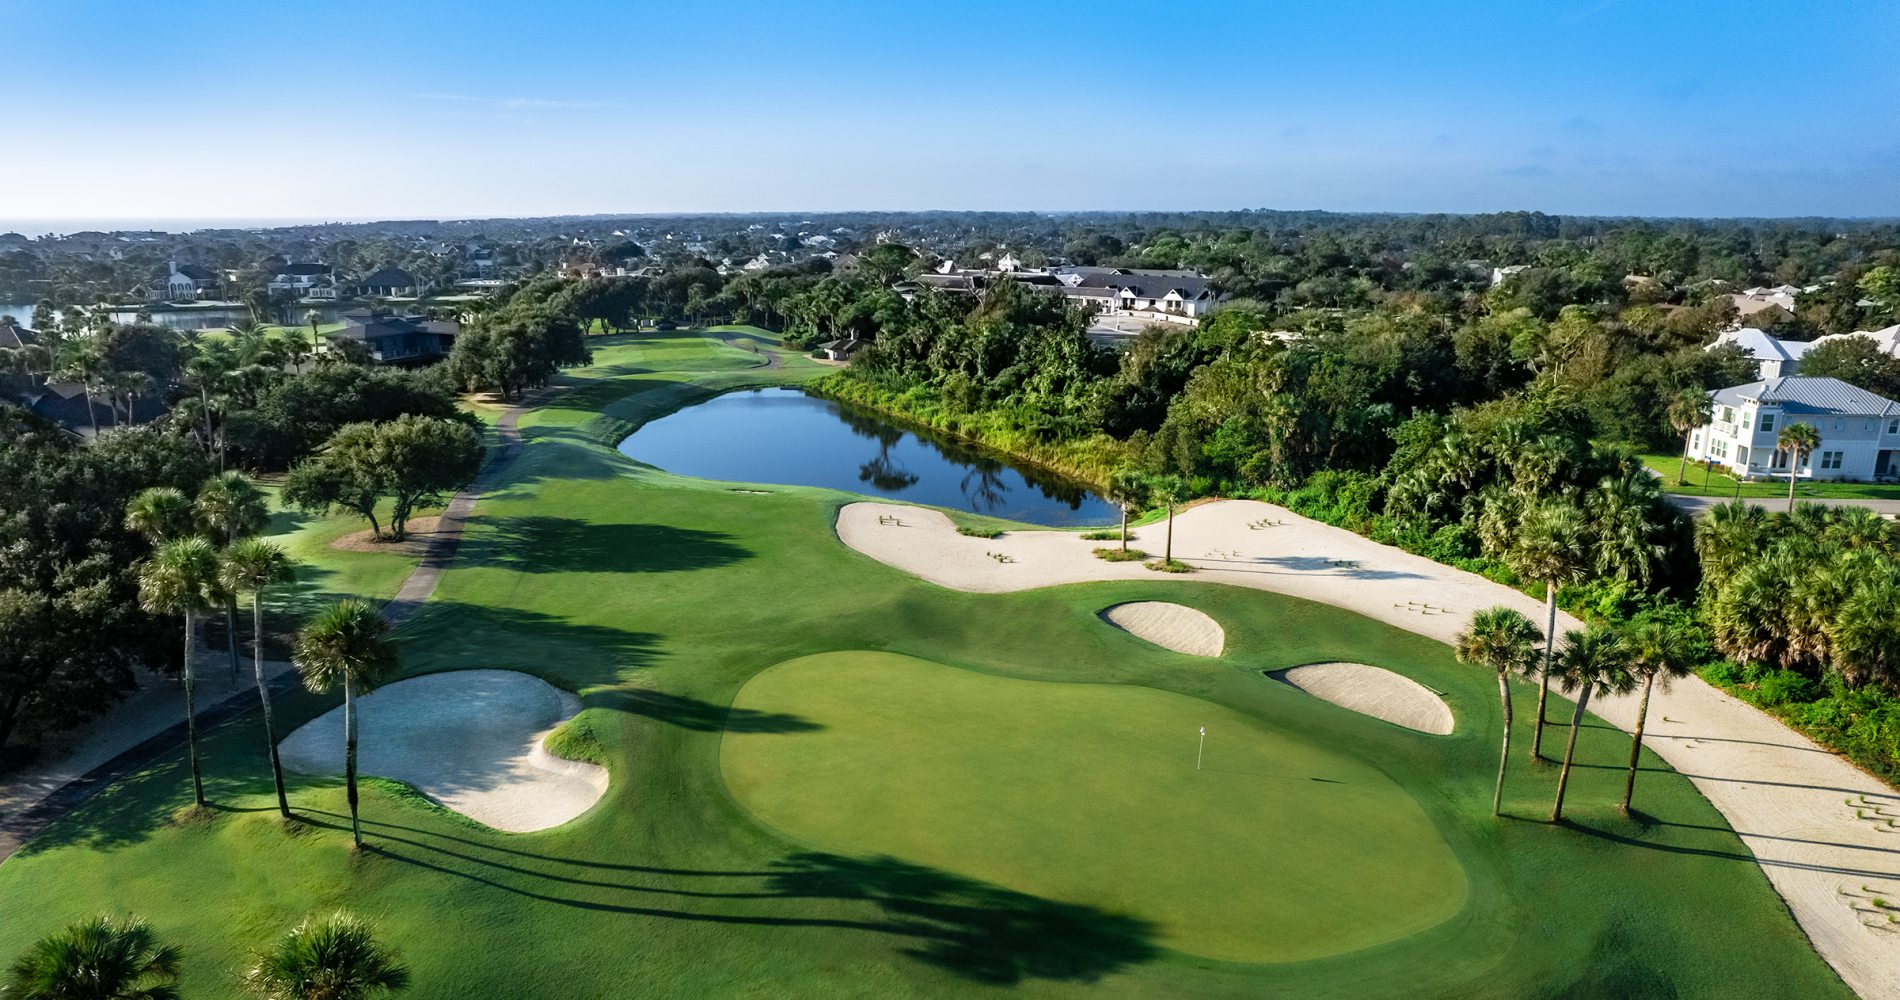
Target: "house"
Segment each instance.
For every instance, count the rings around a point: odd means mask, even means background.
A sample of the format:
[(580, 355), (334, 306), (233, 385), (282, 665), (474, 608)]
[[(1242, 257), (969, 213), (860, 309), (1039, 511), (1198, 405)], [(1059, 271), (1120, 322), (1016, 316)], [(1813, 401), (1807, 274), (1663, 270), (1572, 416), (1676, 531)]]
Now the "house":
[(422, 286), (415, 276), (404, 270), (396, 268), (383, 268), (362, 279), (357, 286), (358, 294), (389, 297), (413, 297), (417, 295)]
[(268, 292), (292, 294), (300, 298), (333, 299), (337, 297), (332, 266), (316, 263), (286, 263), (274, 269), (274, 276), (266, 286)]
[(1865, 337), (1873, 340), (1880, 352), (1900, 359), (1900, 324), (1875, 331), (1857, 331), (1847, 334), (1833, 334), (1820, 337), (1813, 341), (1793, 341), (1777, 339), (1757, 329), (1749, 328), (1723, 332), (1704, 350), (1711, 350), (1719, 346), (1733, 344), (1751, 352), (1758, 361), (1758, 375), (1765, 379), (1799, 374), (1801, 360), (1810, 351), (1823, 344), (1849, 337)]
[(374, 361), (385, 364), (421, 364), (448, 354), (459, 332), (459, 325), (453, 322), (429, 320), (421, 317), (400, 317), (364, 309), (343, 312), (344, 329), (327, 335), (333, 351), (337, 342), (349, 340), (363, 343)]
[[(1772, 288), (1760, 287), (1751, 288), (1730, 297), (1737, 310), (1738, 317), (1745, 317), (1772, 307), (1779, 307), (1791, 315), (1795, 312), (1796, 298), (1804, 289), (1784, 284)], [(1815, 290), (1820, 286), (1812, 286), (1809, 291)]]
[(850, 355), (870, 342), (852, 337), (825, 342), (816, 346), (815, 352), (825, 360), (838, 361), (845, 361), (849, 359)]
[(1900, 404), (1834, 378), (1792, 376), (1773, 378), (1712, 392), (1714, 410), (1711, 422), (1691, 432), (1687, 450), (1693, 460), (1716, 462), (1740, 476), (1788, 476), (1792, 456), (1778, 447), (1777, 437), (1784, 425), (1808, 423), (1819, 431), (1821, 445), (1793, 472), (1798, 478), (1868, 480), (1900, 478)]
[(1192, 271), (1094, 268), (1073, 268), (1056, 276), (1064, 294), (1071, 302), (1094, 311), (1099, 315), (1128, 316), (1157, 321), (1193, 324), (1209, 312), (1218, 301), (1218, 294), (1209, 286), (1209, 280)]
[(14, 349), (38, 343), (38, 338), (34, 331), (25, 328), (15, 323), (0, 323), (0, 349)]
[(146, 283), (147, 297), (151, 302), (170, 301), (188, 301), (211, 296), (217, 292), (219, 285), (218, 275), (208, 269), (192, 264), (179, 264), (175, 261), (169, 263), (166, 271), (156, 274)]

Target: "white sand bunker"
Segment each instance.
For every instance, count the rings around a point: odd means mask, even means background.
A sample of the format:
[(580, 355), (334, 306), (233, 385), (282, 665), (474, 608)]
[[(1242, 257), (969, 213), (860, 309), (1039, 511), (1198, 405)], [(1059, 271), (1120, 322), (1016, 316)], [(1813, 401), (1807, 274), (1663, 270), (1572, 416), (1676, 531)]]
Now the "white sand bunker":
[(1167, 602), (1131, 602), (1113, 606), (1100, 612), (1100, 616), (1111, 624), (1166, 649), (1186, 654), (1211, 657), (1221, 655), (1224, 644), (1224, 631), (1213, 618), (1195, 609)]
[(1332, 662), (1305, 665), (1269, 675), (1316, 697), (1347, 709), (1421, 732), (1446, 736), (1454, 731), (1453, 713), (1443, 700), (1429, 689), (1407, 677), (1386, 669), (1358, 663)]
[[(529, 832), (559, 825), (585, 812), (602, 796), (608, 784), (607, 770), (595, 764), (558, 759), (543, 748), (544, 736), (580, 711), (579, 698), (530, 675), (506, 670), (462, 670), (426, 675), (396, 682), (360, 699), (359, 772), (408, 782), (441, 804), (500, 831)], [(343, 710), (340, 706), (296, 730), (279, 744), (285, 767), (312, 775), (341, 775), (345, 764)]]

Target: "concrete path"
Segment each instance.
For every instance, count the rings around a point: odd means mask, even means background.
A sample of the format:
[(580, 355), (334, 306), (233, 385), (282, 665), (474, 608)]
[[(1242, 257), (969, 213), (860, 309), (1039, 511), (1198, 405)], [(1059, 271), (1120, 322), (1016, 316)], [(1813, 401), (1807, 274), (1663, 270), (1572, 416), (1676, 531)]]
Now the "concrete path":
[[(1900, 900), (1900, 824), (1900, 794), (1756, 709), (1691, 678), (1653, 696), (1645, 745), (1692, 781), (1736, 830), (1822, 956), (1866, 1000), (1900, 1000), (1900, 927), (1874, 908), (1871, 899)], [(1542, 621), (1541, 604), (1518, 591), (1266, 504), (1249, 501), (1221, 501), (1193, 507), (1175, 517), (1173, 554), (1199, 571), (1170, 579), (1252, 587), (1333, 604), (1447, 643), (1477, 609), (1503, 603)], [(865, 501), (841, 509), (836, 531), (847, 545), (888, 564), (952, 589), (994, 593), (1094, 580), (1164, 578), (1134, 563), (1104, 563), (1090, 555), (1096, 545), (1065, 532), (1022, 530), (988, 540), (958, 535), (952, 522), (938, 511)], [(1627, 731), (1635, 726), (1636, 696), (1593, 699), (1592, 712)], [(1133, 529), (1131, 544), (1159, 557), (1167, 530), (1163, 523)], [(1574, 619), (1560, 614), (1559, 630), (1580, 627)], [(987, 552), (1003, 552), (1010, 562), (994, 560)]]

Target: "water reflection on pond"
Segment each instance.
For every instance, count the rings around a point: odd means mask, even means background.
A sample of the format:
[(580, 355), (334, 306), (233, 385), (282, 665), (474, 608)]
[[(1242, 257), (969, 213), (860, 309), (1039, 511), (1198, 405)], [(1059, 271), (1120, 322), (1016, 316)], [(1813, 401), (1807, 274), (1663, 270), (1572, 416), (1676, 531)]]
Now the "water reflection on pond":
[(619, 446), (625, 455), (676, 474), (716, 480), (826, 487), (899, 500), (961, 509), (1029, 523), (1053, 526), (1104, 525), (1117, 521), (1118, 510), (1074, 481), (1010, 464), (928, 431), (922, 436), (855, 407), (809, 396), (796, 389), (775, 388), (731, 393), (646, 424)]

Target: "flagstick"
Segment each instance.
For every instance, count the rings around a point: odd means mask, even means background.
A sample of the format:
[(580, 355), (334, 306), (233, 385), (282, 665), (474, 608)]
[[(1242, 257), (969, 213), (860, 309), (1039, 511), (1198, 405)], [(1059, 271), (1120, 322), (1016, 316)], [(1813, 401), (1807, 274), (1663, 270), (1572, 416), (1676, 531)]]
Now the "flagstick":
[(1204, 753), (1205, 735), (1205, 726), (1200, 727), (1200, 740), (1199, 749), (1197, 749), (1197, 771), (1201, 770), (1202, 757)]

